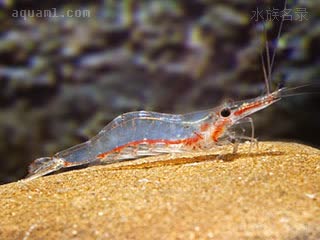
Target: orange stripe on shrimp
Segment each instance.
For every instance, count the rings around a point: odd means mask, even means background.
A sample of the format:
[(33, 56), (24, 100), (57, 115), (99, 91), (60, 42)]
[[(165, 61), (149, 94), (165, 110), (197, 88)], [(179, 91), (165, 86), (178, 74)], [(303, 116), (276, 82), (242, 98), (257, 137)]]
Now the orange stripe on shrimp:
[(214, 130), (211, 135), (213, 140), (216, 142), (217, 142), (219, 137), (223, 134), (226, 128), (226, 124), (227, 125), (231, 122), (230, 119), (226, 118), (224, 119), (220, 120), (222, 121), (217, 121), (214, 125)]
[(163, 143), (167, 145), (178, 144), (184, 144), (190, 146), (191, 146), (196, 143), (203, 138), (201, 134), (194, 132), (195, 136), (190, 138), (176, 140), (156, 139), (150, 139), (142, 140), (130, 142), (124, 145), (122, 145), (109, 151), (97, 155), (97, 158), (102, 159), (106, 157), (108, 155), (112, 153), (118, 153), (120, 152), (127, 147), (132, 147), (136, 146), (140, 144), (146, 144), (150, 145), (159, 143)]
[(270, 95), (265, 98), (264, 98), (259, 101), (250, 103), (245, 103), (237, 110), (234, 113), (235, 116), (239, 116), (251, 110), (253, 110), (262, 106), (265, 105), (272, 103), (274, 99), (275, 99), (273, 95)]

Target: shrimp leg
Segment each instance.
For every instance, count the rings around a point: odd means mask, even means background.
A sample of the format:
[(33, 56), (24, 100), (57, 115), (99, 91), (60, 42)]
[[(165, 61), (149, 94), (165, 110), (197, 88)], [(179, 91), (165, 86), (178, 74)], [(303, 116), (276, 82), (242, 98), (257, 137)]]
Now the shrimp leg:
[[(251, 136), (236, 135), (234, 131), (232, 134), (230, 133), (227, 135), (231, 138), (231, 142), (234, 144), (233, 153), (236, 153), (238, 149), (239, 141), (237, 140), (250, 140), (250, 144), (249, 153), (251, 152), (253, 143), (256, 143), (258, 149), (258, 141), (255, 137), (254, 139), (254, 126), (253, 119), (250, 117), (246, 117), (238, 121), (237, 122), (234, 126), (238, 126), (237, 125), (249, 123), (251, 127)], [(241, 127), (243, 134), (245, 133), (245, 129)]]

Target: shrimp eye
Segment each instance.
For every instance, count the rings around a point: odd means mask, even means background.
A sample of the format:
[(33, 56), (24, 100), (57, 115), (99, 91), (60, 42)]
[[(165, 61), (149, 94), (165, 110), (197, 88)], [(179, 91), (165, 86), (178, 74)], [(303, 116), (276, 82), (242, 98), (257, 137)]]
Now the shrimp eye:
[(221, 110), (220, 114), (222, 117), (226, 117), (230, 116), (231, 112), (232, 111), (228, 108), (225, 108)]

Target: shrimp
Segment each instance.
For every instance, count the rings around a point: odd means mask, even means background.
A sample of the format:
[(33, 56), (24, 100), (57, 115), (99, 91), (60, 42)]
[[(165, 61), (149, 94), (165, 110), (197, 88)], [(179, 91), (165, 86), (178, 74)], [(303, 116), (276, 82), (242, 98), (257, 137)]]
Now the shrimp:
[[(172, 153), (181, 153), (190, 151), (211, 149), (217, 146), (232, 143), (236, 140), (247, 139), (254, 141), (254, 129), (253, 120), (249, 117), (254, 113), (263, 109), (279, 101), (284, 95), (286, 88), (282, 88), (270, 93), (269, 82), (274, 58), (273, 54), (270, 64), (268, 45), (266, 47), (268, 58), (268, 72), (266, 69), (264, 62), (262, 61), (267, 90), (265, 95), (252, 99), (231, 103), (229, 102), (215, 108), (186, 114), (169, 114), (145, 111), (130, 112), (120, 115), (103, 128), (98, 134), (91, 139), (85, 142), (60, 152), (51, 157), (45, 157), (36, 159), (29, 167), (29, 172), (28, 179), (33, 179), (59, 170), (65, 168), (96, 162), (107, 164), (148, 156)], [(245, 123), (251, 123), (251, 137), (237, 135), (232, 129), (233, 127)], [(278, 36), (279, 37), (283, 21), (282, 19)], [(234, 152), (237, 150), (235, 143)]]
[(126, 113), (117, 117), (104, 128), (94, 137), (86, 142), (57, 153), (52, 157), (46, 157), (37, 159), (29, 166), (29, 178), (34, 178), (39, 177), (66, 167), (71, 167), (99, 161), (102, 163), (108, 164), (130, 159), (134, 159), (145, 156), (157, 155), (167, 153), (178, 153), (199, 150), (210, 149), (225, 142), (231, 142), (236, 136), (228, 129), (237, 124), (248, 122), (253, 125), (252, 119), (248, 116), (280, 100), (282, 89), (278, 90), (265, 96), (258, 97), (254, 99), (225, 104), (212, 109), (180, 115), (143, 111)]

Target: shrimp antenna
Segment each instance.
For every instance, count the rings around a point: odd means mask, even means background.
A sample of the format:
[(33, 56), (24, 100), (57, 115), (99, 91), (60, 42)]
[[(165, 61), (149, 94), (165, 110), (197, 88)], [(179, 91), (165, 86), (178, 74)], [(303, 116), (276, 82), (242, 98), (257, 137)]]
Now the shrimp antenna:
[[(261, 50), (260, 54), (262, 65), (264, 77), (265, 82), (267, 91), (267, 94), (271, 93), (270, 92), (270, 85), (269, 76), (268, 78), (269, 72), (269, 64), (267, 69), (265, 61), (263, 55), (263, 51)], [(269, 59), (269, 51), (268, 40), (266, 31), (265, 24), (263, 24), (263, 31), (265, 38), (266, 45), (265, 46), (265, 50), (267, 55), (267, 59)], [(268, 70), (268, 74), (267, 73)]]
[[(320, 93), (317, 89), (319, 89), (320, 88), (320, 84), (305, 84), (300, 86), (288, 88), (288, 87), (283, 88), (279, 90), (281, 93), (281, 97), (288, 97), (300, 95), (318, 94)], [(299, 91), (296, 91), (297, 90)], [(302, 90), (304, 91), (301, 91)]]
[[(271, 64), (270, 63), (270, 60), (269, 58), (268, 60), (269, 62), (268, 62), (270, 65), (269, 64), (269, 78), (271, 81), (271, 75), (273, 66), (276, 53), (277, 46), (280, 38), (281, 32), (283, 27), (284, 19), (284, 12), (281, 17), (282, 17), (279, 28), (278, 33), (276, 38), (276, 42), (275, 49), (273, 52), (271, 60)], [(284, 4), (283, 11), (285, 11), (287, 4), (287, 0), (285, 0)]]
[[(282, 14), (282, 17), (278, 32), (276, 39), (275, 49), (272, 54), (271, 59), (270, 58), (270, 50), (268, 38), (266, 28), (264, 23), (263, 26), (263, 30), (265, 38), (265, 49), (266, 53), (267, 63), (265, 63), (262, 52), (260, 53), (265, 82), (266, 84), (267, 94), (271, 93), (270, 92), (270, 84), (272, 76), (272, 71), (274, 63), (276, 53), (276, 49), (279, 41), (283, 26), (284, 20), (284, 14)], [(287, 0), (285, 0), (283, 9), (285, 10), (287, 5)]]

